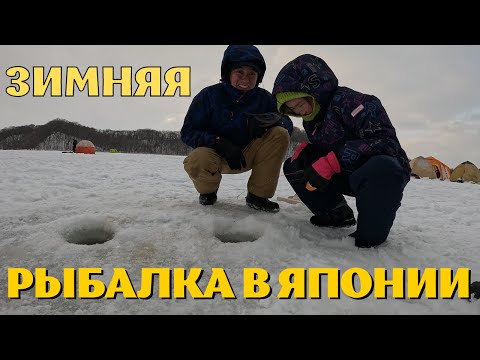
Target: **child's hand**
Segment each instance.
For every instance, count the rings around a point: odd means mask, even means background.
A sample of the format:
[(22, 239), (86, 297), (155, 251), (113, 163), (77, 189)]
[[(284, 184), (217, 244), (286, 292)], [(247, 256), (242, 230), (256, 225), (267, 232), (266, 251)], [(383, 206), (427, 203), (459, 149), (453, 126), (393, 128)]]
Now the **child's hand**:
[(306, 170), (304, 174), (303, 180), (308, 191), (312, 191), (317, 190), (324, 191), (333, 175), (341, 172), (340, 165), (333, 151), (331, 151), (325, 156), (321, 157), (310, 166)]
[(319, 191), (324, 191), (328, 186), (330, 182), (326, 179), (321, 176), (312, 166), (310, 166), (305, 170), (304, 175), (302, 181), (304, 183), (307, 190), (312, 191), (318, 190)]

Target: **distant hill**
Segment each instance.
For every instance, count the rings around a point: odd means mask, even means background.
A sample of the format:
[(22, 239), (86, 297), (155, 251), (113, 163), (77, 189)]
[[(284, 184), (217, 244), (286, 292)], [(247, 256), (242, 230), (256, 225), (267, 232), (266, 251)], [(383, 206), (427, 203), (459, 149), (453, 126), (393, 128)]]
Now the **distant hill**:
[[(168, 155), (187, 155), (192, 149), (182, 142), (179, 131), (158, 131), (149, 129), (129, 130), (99, 130), (62, 119), (55, 119), (43, 125), (29, 125), (14, 127), (8, 127), (0, 130), (0, 150), (16, 150), (21, 149), (71, 151), (73, 140), (80, 140), (84, 139), (92, 141), (95, 145), (97, 152), (109, 152), (112, 148), (123, 153), (146, 153)], [(304, 131), (295, 127), (292, 137), (292, 142), (288, 153), (290, 154), (297, 144), (305, 140), (306, 136)]]

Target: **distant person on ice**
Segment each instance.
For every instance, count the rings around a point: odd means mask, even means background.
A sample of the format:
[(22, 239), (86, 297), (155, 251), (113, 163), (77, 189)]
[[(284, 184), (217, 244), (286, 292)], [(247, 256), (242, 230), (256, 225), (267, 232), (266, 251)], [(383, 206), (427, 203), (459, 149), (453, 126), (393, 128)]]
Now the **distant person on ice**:
[[(380, 100), (376, 96), (364, 94), (346, 87), (338, 85), (338, 79), (328, 65), (321, 58), (308, 54), (304, 54), (287, 63), (277, 75), (272, 92), (276, 98), (278, 108), (281, 113), (303, 118), (303, 126), (309, 141), (298, 146), (292, 157), (286, 160), (283, 167), (284, 174), (298, 196), (313, 214), (310, 221), (314, 226), (339, 227), (358, 225), (356, 231), (349, 236), (355, 237), (355, 246), (363, 248), (375, 247), (386, 241), (401, 203), (404, 189), (410, 179), (410, 168), (407, 156), (397, 139), (396, 132)], [(355, 197), (358, 214), (358, 224), (352, 210), (346, 202), (344, 195)]]
[(77, 144), (77, 140), (75, 138), (73, 141), (72, 152), (75, 153), (76, 148)]
[(279, 204), (268, 199), (273, 197), (277, 187), (281, 168), (287, 152), (293, 127), (290, 117), (279, 115), (276, 106), (276, 102), (271, 93), (259, 86), (263, 79), (266, 69), (266, 63), (258, 48), (252, 45), (231, 45), (226, 48), (221, 65), (221, 82), (205, 88), (195, 96), (188, 110), (181, 131), (182, 142), (195, 149), (184, 159), (184, 168), (191, 179), (199, 195), (199, 202), (203, 205), (213, 205), (217, 200), (217, 195), (223, 174), (238, 174), (252, 170), (247, 185), (246, 204), (252, 208), (268, 212), (279, 212)]

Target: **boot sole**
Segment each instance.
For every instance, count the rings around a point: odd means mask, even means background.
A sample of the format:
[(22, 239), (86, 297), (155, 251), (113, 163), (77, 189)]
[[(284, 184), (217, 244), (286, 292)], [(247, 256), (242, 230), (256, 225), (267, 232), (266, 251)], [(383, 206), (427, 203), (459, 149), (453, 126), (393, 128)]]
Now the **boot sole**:
[(358, 223), (355, 221), (351, 222), (350, 222), (342, 224), (337, 225), (331, 224), (315, 224), (311, 222), (310, 222), (313, 226), (320, 227), (336, 228), (340, 228), (349, 227), (356, 225)]
[(259, 206), (257, 206), (253, 204), (247, 203), (247, 205), (251, 208), (252, 208), (256, 210), (272, 213), (280, 212), (279, 211), (279, 209), (275, 209), (269, 210)]

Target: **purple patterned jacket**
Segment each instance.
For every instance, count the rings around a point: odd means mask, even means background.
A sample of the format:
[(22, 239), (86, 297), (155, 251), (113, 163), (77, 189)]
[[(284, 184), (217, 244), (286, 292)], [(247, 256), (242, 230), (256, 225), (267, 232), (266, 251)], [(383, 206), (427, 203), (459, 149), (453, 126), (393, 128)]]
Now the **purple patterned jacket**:
[(311, 121), (303, 121), (303, 126), (310, 142), (318, 149), (319, 157), (333, 151), (338, 159), (342, 171), (353, 172), (366, 162), (369, 158), (375, 155), (389, 155), (397, 158), (404, 169), (406, 176), (410, 177), (411, 171), (406, 153), (401, 146), (397, 137), (395, 129), (390, 120), (385, 109), (377, 97), (361, 93), (346, 87), (338, 87), (338, 79), (328, 65), (321, 58), (308, 54), (303, 54), (284, 66), (277, 76), (272, 92), (274, 96), (279, 93), (288, 92), (302, 92), (312, 95), (320, 105), (320, 113)]

